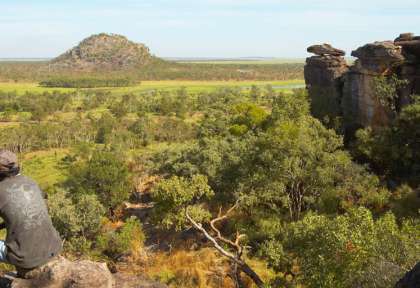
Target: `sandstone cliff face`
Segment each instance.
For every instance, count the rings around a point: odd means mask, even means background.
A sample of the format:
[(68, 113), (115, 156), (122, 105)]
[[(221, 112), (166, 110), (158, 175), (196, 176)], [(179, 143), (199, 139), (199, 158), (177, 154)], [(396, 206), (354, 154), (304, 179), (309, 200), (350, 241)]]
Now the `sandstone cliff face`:
[(317, 56), (307, 58), (307, 63), (305, 67), (305, 79), (312, 102), (311, 106), (315, 117), (322, 119), (326, 116), (333, 117), (342, 117), (344, 126), (347, 131), (353, 131), (360, 127), (373, 126), (373, 127), (386, 125), (392, 119), (393, 115), (389, 109), (380, 104), (374, 88), (374, 79), (379, 76), (389, 76), (395, 74), (400, 79), (407, 79), (409, 83), (398, 91), (397, 107), (401, 107), (410, 103), (412, 94), (420, 94), (420, 38), (409, 34), (402, 34), (394, 41), (374, 42), (363, 46), (352, 52), (352, 56), (358, 58), (352, 66), (347, 67), (341, 53), (326, 55), (325, 49), (316, 49), (312, 47), (330, 47), (335, 51), (341, 51), (330, 46), (320, 45), (315, 45), (308, 48), (308, 52), (317, 54)]
[(348, 67), (343, 56), (345, 55), (344, 51), (336, 49), (326, 43), (322, 45), (315, 45), (308, 48), (308, 52), (317, 54), (317, 56), (307, 58), (304, 73), (306, 85), (312, 100), (312, 113), (317, 117), (322, 119), (326, 116), (335, 117), (340, 114), (340, 107), (343, 82), (342, 76), (348, 71)]
[(352, 130), (360, 127), (371, 126), (382, 126), (387, 124), (391, 116), (390, 112), (377, 101), (374, 89), (374, 79), (379, 76), (390, 75), (395, 72), (395, 67), (404, 62), (404, 58), (402, 54), (402, 49), (391, 42), (387, 41), (383, 42), (377, 42), (363, 46), (352, 52), (352, 56), (358, 58), (345, 76), (344, 81), (344, 87), (342, 92), (343, 104), (341, 108), (346, 126)]

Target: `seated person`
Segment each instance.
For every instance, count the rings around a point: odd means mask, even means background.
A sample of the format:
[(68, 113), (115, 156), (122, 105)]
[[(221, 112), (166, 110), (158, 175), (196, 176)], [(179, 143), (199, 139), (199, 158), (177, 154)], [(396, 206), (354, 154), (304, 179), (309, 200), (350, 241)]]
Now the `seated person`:
[(16, 266), (19, 276), (23, 276), (26, 272), (43, 265), (59, 254), (62, 248), (62, 242), (58, 233), (53, 226), (49, 216), (45, 200), (43, 196), (45, 195), (34, 181), (20, 174), (17, 156), (12, 152), (5, 150), (0, 150), (0, 216), (5, 221), (0, 225), (0, 229), (7, 229), (6, 241), (0, 241), (0, 262), (8, 263)]

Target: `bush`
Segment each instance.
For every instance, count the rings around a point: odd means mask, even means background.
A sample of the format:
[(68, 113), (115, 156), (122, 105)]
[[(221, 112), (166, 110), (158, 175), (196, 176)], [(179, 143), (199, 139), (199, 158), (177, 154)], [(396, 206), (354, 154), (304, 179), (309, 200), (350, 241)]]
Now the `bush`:
[(76, 235), (81, 229), (80, 224), (80, 220), (77, 214), (76, 207), (72, 200), (69, 196), (67, 190), (59, 189), (53, 194), (49, 197), (48, 201), (49, 213), (54, 226), (63, 238), (67, 240)]
[(122, 155), (116, 152), (101, 150), (95, 150), (92, 155), (91, 158), (86, 161), (77, 161), (70, 169), (70, 176), (67, 184), (71, 190), (73, 192), (77, 195), (96, 195), (100, 201), (105, 207), (113, 209), (129, 198), (131, 191), (131, 186), (129, 170), (124, 161)]
[(82, 195), (79, 197), (72, 199), (66, 190), (62, 189), (59, 189), (50, 196), (48, 203), (50, 216), (55, 227), (60, 234), (66, 240), (66, 247), (71, 251), (83, 254), (89, 250), (92, 242), (96, 237), (101, 228), (102, 218), (106, 211), (98, 200), (96, 195)]
[(168, 179), (162, 180), (156, 184), (152, 191), (153, 198), (156, 202), (155, 211), (155, 217), (161, 225), (167, 228), (174, 227), (178, 230), (180, 230), (186, 225), (185, 210), (187, 207), (191, 216), (198, 222), (209, 219), (211, 215), (208, 211), (197, 204), (201, 200), (210, 198), (215, 194), (208, 185), (206, 177), (201, 175), (195, 175), (190, 178), (186, 178), (174, 176)]
[(357, 131), (356, 155), (367, 160), (368, 160), (376, 171), (389, 177), (394, 180), (408, 183), (415, 187), (420, 184), (420, 152), (420, 103), (414, 103), (403, 108), (393, 123), (388, 127), (373, 130), (369, 128)]
[[(335, 218), (330, 218), (326, 216), (308, 215), (302, 220), (289, 225), (282, 242), (272, 242), (266, 245), (268, 251), (274, 252), (271, 256), (271, 263), (280, 269), (285, 265), (284, 259), (287, 255), (284, 251), (298, 258), (301, 272), (306, 284), (311, 287), (390, 287), (417, 261), (420, 250), (418, 243), (418, 232), (420, 228), (419, 223), (405, 222), (400, 228), (393, 214), (389, 213), (375, 221), (367, 208), (357, 208), (346, 214)], [(382, 271), (375, 275), (374, 271)]]
[(112, 258), (115, 259), (123, 255), (129, 254), (133, 254), (139, 251), (143, 246), (144, 241), (145, 237), (142, 230), (141, 223), (135, 218), (129, 218), (118, 230), (109, 229), (99, 236), (97, 240), (97, 246), (103, 253)]

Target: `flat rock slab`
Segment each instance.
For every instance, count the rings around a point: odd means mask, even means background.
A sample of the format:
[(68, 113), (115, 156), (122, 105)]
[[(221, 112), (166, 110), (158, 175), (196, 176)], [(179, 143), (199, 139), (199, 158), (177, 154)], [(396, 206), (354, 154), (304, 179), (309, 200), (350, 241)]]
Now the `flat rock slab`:
[(345, 51), (335, 48), (329, 44), (325, 43), (324, 44), (318, 45), (313, 45), (307, 48), (307, 50), (310, 54), (311, 53), (321, 56), (327, 55), (340, 57), (341, 56), (345, 56)]
[(363, 62), (375, 62), (387, 64), (394, 63), (403, 62), (404, 60), (401, 47), (394, 44), (394, 42), (388, 41), (378, 42), (370, 43), (358, 48), (357, 50), (353, 51), (351, 55), (359, 59)]

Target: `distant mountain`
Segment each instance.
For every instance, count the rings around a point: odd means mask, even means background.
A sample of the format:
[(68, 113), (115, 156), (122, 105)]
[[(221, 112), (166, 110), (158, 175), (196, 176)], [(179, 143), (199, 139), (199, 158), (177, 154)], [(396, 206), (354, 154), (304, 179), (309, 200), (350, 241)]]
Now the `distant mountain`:
[(149, 48), (143, 44), (136, 43), (129, 40), (124, 36), (115, 34), (110, 34), (100, 33), (102, 34), (93, 35), (85, 39), (75, 47), (50, 61), (50, 68), (55, 69), (86, 70), (86, 71), (108, 69), (129, 69), (144, 66), (158, 59), (150, 54)]

